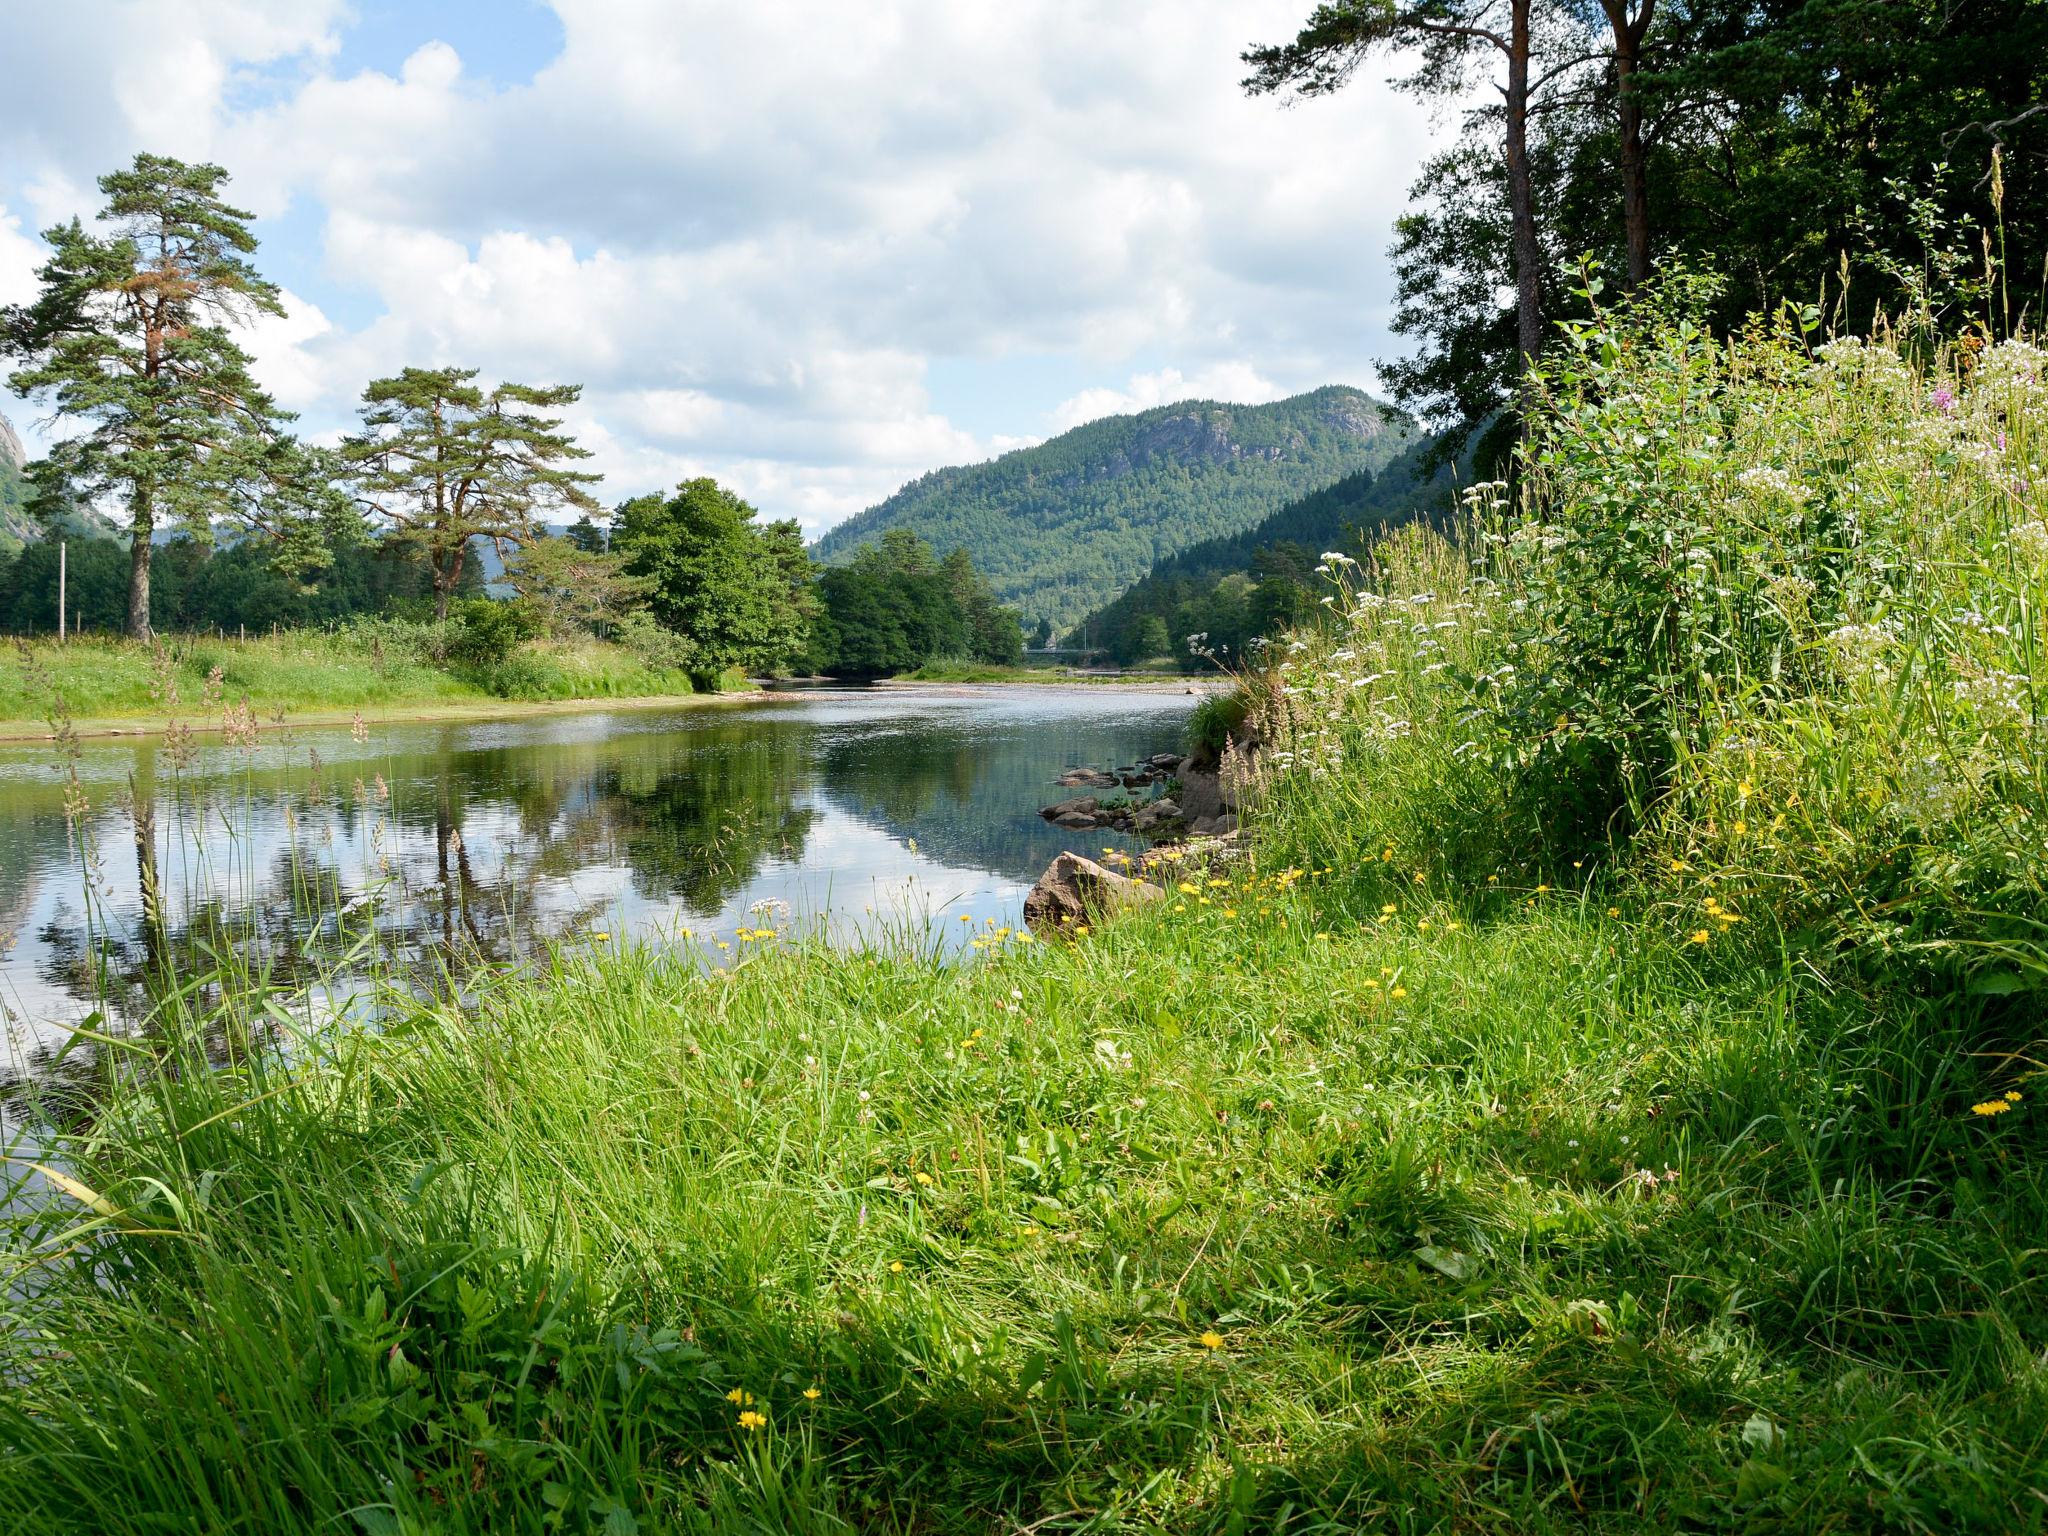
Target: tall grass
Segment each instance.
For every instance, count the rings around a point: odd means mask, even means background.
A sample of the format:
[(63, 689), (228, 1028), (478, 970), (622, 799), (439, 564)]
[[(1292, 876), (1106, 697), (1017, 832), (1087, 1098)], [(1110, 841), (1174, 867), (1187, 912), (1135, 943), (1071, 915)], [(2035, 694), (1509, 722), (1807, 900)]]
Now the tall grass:
[[(1329, 618), (1209, 724), (1260, 750), (1220, 754), (1253, 794), (1256, 838), (1241, 862), (1173, 873), (1167, 897), (1066, 944), (1027, 944), (997, 928), (959, 965), (903, 944), (843, 952), (766, 936), (708, 955), (661, 943), (565, 948), (534, 974), (458, 976), (439, 998), (394, 993), (370, 1030), (249, 990), (199, 1010), (176, 994), (89, 1115), (41, 1127), (39, 1189), (5, 1204), (12, 1262), (0, 1345), (0, 1524), (44, 1531), (1140, 1532), (2039, 1531), (2048, 1528), (2048, 1190), (2039, 1009), (2027, 1007), (2026, 924), (2038, 921), (2038, 737), (1998, 700), (2039, 698), (2038, 567), (2020, 556), (2039, 498), (2028, 352), (1809, 351), (1796, 330), (1713, 341), (1675, 321), (1620, 317), (1554, 370), (1521, 500), (1481, 486), (1458, 536), (1406, 532), (1338, 575)], [(1939, 819), (1906, 793), (1931, 761), (1949, 776)]]
[(721, 973), (654, 949), (567, 955), (538, 984), (486, 983), (467, 1000), (411, 1009), (387, 1031), (306, 1037), (208, 1070), (177, 1052), (62, 1146), (72, 1194), (21, 1220), (0, 1414), (0, 1510), (23, 1529), (706, 1530), (1184, 1530), (1811, 1528), (2037, 1529), (2048, 1425), (2041, 1279), (2026, 1236), (2048, 1220), (2032, 1107), (1986, 1119), (1966, 1107), (2017, 1079), (1964, 1053), (1970, 1019), (1925, 1004), (1893, 1008), (1643, 936), (1555, 893), (1352, 913), (1337, 882), (1282, 874), (1239, 877), (1065, 947), (1008, 952), (958, 971), (897, 954), (763, 949)]
[(157, 649), (103, 636), (79, 637), (62, 646), (48, 640), (25, 643), (30, 665), (0, 666), (0, 725), (21, 726), (44, 719), (51, 692), (59, 693), (79, 721), (114, 721), (168, 717), (162, 682), (172, 677), (184, 699), (198, 699), (209, 686), (267, 716), (280, 707), (299, 712), (417, 707), (506, 699), (530, 701), (689, 694), (693, 687), (687, 673), (649, 664), (623, 647), (594, 640), (527, 640), (502, 659), (466, 663), (451, 658), (429, 625), (365, 620), (336, 631), (291, 631), (247, 640), (166, 635)]

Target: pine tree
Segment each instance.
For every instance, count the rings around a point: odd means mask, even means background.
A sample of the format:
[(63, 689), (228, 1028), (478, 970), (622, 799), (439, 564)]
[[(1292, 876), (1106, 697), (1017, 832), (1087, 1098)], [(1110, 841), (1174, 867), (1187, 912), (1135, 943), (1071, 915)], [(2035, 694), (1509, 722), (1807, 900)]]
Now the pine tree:
[(43, 233), (52, 255), (36, 274), (41, 290), (31, 303), (0, 312), (0, 350), (20, 363), (8, 381), (15, 392), (44, 400), (83, 429), (59, 442), (34, 469), (41, 507), (53, 510), (66, 499), (115, 499), (125, 505), (129, 543), (127, 630), (135, 639), (149, 639), (152, 542), (160, 526), (179, 525), (205, 540), (218, 519), (236, 522), (276, 540), (278, 563), (303, 576), (325, 567), (331, 545), (356, 530), (351, 510), (332, 490), (324, 457), (304, 450), (285, 432), (290, 419), (257, 384), (231, 328), (260, 314), (283, 315), (279, 293), (247, 260), (256, 247), (249, 214), (222, 201), (223, 169), (141, 153), (129, 169), (100, 177), (106, 234), (88, 231), (77, 219)]
[(569, 468), (568, 463), (591, 456), (546, 411), (575, 403), (580, 386), (531, 386), (504, 382), (487, 392), (475, 383), (476, 369), (407, 367), (398, 376), (375, 380), (363, 392), (362, 431), (342, 448), (364, 494), (394, 527), (419, 543), (431, 568), (437, 618), (446, 619), (451, 598), (460, 585), (473, 540), (494, 540), (502, 554), (541, 535), (541, 519), (562, 509), (594, 510), (597, 504), (585, 488), (601, 477)]

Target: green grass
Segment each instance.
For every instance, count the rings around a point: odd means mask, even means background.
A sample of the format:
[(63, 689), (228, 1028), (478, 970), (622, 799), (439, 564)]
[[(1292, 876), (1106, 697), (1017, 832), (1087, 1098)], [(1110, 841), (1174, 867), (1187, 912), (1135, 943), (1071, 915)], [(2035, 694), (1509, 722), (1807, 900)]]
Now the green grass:
[[(529, 642), (496, 666), (476, 668), (434, 664), (401, 638), (385, 644), (374, 628), (332, 634), (307, 630), (245, 640), (165, 636), (161, 656), (128, 640), (84, 636), (62, 646), (48, 640), (29, 642), (24, 666), (20, 644), (0, 668), (0, 736), (44, 732), (51, 697), (61, 697), (74, 720), (83, 724), (160, 723), (175, 712), (192, 721), (220, 711), (213, 697), (238, 704), (245, 696), (260, 718), (282, 708), (299, 715), (358, 710), (371, 713), (487, 705), (494, 701), (533, 701), (689, 694), (690, 680), (678, 673), (650, 669), (621, 647), (593, 640)], [(177, 711), (165, 707), (164, 677), (176, 683)], [(208, 675), (217, 667), (220, 677), (210, 692)]]
[[(394, 997), (381, 1030), (311, 1026), (306, 1001), (193, 977), (46, 1144), (70, 1185), (0, 1202), (13, 1268), (0, 1295), (0, 1528), (53, 1531), (1122, 1533), (2048, 1531), (2048, 1043), (2042, 1031), (2043, 489), (2008, 472), (2048, 409), (2038, 349), (2008, 345), (1936, 390), (1903, 354), (1814, 359), (1782, 336), (1718, 350), (1682, 329), (1668, 345), (1603, 347), (1527, 505), (1477, 498), (1522, 531), (1503, 545), (1410, 531), (1343, 573), (1330, 616), (1204, 716), (1202, 738), (1251, 809), (1251, 872), (1197, 884), (1062, 945), (988, 931), (968, 962), (762, 941), (704, 955), (598, 944), (561, 952), (533, 975), (462, 975), (445, 1003)], [(1703, 643), (1677, 657), (1554, 645), (1554, 622), (1684, 615)], [(1668, 465), (1592, 421), (1646, 411), (1646, 379), (1690, 437)], [(1716, 649), (1752, 634), (1784, 665), (1736, 690)], [(1854, 491), (1860, 511), (1803, 554), (1808, 500)], [(1698, 560), (1637, 559), (1683, 516)]]
[(1569, 898), (1505, 891), (1470, 909), (1392, 900), (1370, 870), (1355, 879), (1212, 888), (1065, 946), (1000, 944), (963, 970), (904, 955), (763, 945), (721, 974), (652, 949), (562, 956), (550, 974), (332, 1041), (325, 1061), (294, 1072), (253, 1046), (233, 1070), (151, 1076), (61, 1149), (76, 1177), (121, 1214), (97, 1219), (75, 1202), (17, 1224), (11, 1327), (0, 1341), (0, 1512), (18, 1529), (931, 1531), (2040, 1530), (2048, 1503), (2048, 1302), (2035, 1238), (2048, 1224), (2037, 1106), (1977, 1117), (1969, 1106), (2024, 1085), (1967, 1008), (1865, 998), (1760, 955), (1671, 944)]

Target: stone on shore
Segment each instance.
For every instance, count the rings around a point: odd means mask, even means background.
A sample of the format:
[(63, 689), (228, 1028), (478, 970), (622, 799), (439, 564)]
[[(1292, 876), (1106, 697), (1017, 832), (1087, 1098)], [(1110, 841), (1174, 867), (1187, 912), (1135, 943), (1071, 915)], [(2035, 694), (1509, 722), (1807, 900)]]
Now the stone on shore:
[(1162, 900), (1166, 892), (1159, 886), (1124, 877), (1080, 855), (1066, 851), (1054, 859), (1025, 898), (1024, 919), (1031, 928), (1047, 935), (1069, 932), (1075, 927), (1120, 909)]
[(1092, 816), (1099, 808), (1099, 800), (1093, 796), (1079, 796), (1060, 801), (1043, 809), (1040, 814), (1047, 819), (1056, 821), (1061, 817), (1074, 814)]

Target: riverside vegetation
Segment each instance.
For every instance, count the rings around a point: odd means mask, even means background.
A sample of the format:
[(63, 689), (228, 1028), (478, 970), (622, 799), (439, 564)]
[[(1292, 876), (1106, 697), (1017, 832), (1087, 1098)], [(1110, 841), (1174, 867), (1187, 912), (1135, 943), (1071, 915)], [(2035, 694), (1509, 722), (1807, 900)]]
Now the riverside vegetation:
[(1255, 826), (1242, 863), (1172, 873), (1168, 898), (1053, 944), (986, 923), (969, 962), (941, 965), (911, 942), (841, 952), (760, 927), (728, 954), (620, 940), (559, 951), (543, 970), (384, 998), (381, 1028), (340, 1027), (246, 976), (182, 981), (150, 1034), (116, 1048), (98, 1101), (42, 1126), (40, 1189), (6, 1205), (13, 1267), (0, 1346), (0, 1514), (37, 1531), (1086, 1531), (2041, 1530), (2048, 1521), (2048, 1142), (2043, 1142), (2044, 598), (2048, 598), (2048, 353), (2023, 337), (1944, 348), (1919, 335), (1820, 345), (1790, 321), (1716, 339), (1690, 320), (1684, 283), (1576, 328), (1542, 373), (1519, 493), (1481, 486), (1455, 536), (1406, 529), (1334, 575), (1327, 614), (1206, 728), (1237, 721)]

